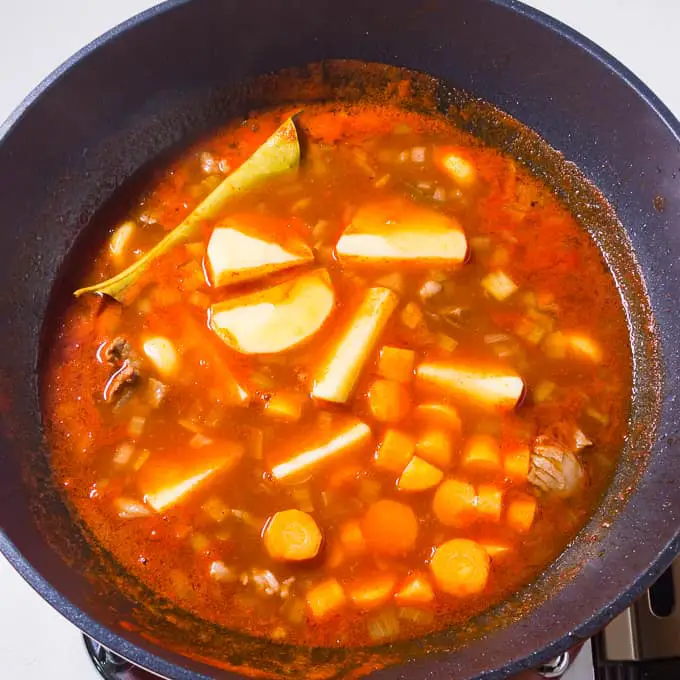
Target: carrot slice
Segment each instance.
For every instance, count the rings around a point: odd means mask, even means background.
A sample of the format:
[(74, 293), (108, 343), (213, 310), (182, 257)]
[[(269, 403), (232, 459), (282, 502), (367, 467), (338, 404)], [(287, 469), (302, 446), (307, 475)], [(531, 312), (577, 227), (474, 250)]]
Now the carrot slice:
[(506, 477), (513, 481), (520, 482), (526, 481), (529, 472), (531, 455), (530, 448), (525, 444), (521, 444), (512, 448), (505, 453), (503, 466)]
[(396, 429), (389, 429), (385, 431), (383, 438), (376, 451), (374, 456), (374, 460), (376, 467), (397, 474), (403, 470), (412, 457), (416, 445), (415, 440), (409, 435)]
[(439, 469), (419, 457), (414, 456), (403, 471), (397, 483), (397, 488), (402, 491), (408, 491), (412, 492), (428, 490), (436, 486), (443, 479), (443, 472)]
[(500, 448), (499, 443), (494, 438), (487, 435), (475, 435), (469, 439), (465, 448), (462, 461), (463, 467), (469, 470), (477, 470), (493, 472), (501, 469)]
[(346, 554), (350, 556), (355, 556), (363, 554), (366, 550), (366, 542), (359, 522), (355, 520), (348, 520), (340, 527), (339, 534), (339, 540)]
[(453, 432), (459, 434), (462, 428), (461, 420), (457, 410), (451, 405), (439, 403), (425, 403), (417, 406), (414, 413), (416, 420), (444, 428)]
[(395, 599), (398, 604), (403, 606), (423, 604), (429, 604), (434, 598), (434, 592), (428, 576), (421, 572), (415, 572), (407, 578), (395, 594)]
[(381, 554), (396, 556), (407, 554), (414, 549), (418, 533), (418, 521), (414, 512), (410, 506), (394, 501), (385, 499), (375, 502), (368, 509), (361, 524), (366, 543), (369, 549)]
[(313, 558), (318, 554), (322, 541), (322, 534), (314, 519), (308, 514), (300, 510), (291, 509), (275, 513), (268, 521), (263, 532), (263, 539), (265, 547), (271, 558), (278, 561), (305, 561)]
[(411, 404), (411, 400), (408, 392), (403, 385), (395, 381), (383, 379), (379, 379), (372, 383), (367, 394), (369, 406), (374, 418), (380, 422), (389, 423), (396, 423), (403, 419), (407, 414), (410, 409)]
[(506, 513), (506, 522), (512, 529), (520, 533), (525, 533), (530, 529), (534, 522), (537, 510), (537, 502), (535, 498), (527, 494), (521, 494), (513, 499), (508, 505)]
[(501, 518), (503, 501), (503, 490), (496, 486), (491, 484), (480, 484), (477, 490), (477, 511), (486, 519), (498, 522)]
[(448, 433), (437, 429), (431, 429), (424, 432), (419, 438), (416, 444), (416, 454), (425, 460), (441, 469), (445, 469), (450, 466), (452, 458), (452, 444), (451, 439)]
[(415, 352), (412, 350), (390, 346), (383, 346), (380, 350), (377, 369), (379, 375), (387, 379), (405, 383), (410, 382), (414, 374)]
[(382, 573), (372, 576), (363, 578), (352, 584), (348, 588), (349, 598), (354, 604), (362, 609), (370, 609), (385, 603), (392, 597), (396, 586), (397, 578), (394, 574), (386, 573)]
[(330, 578), (316, 585), (307, 592), (306, 601), (308, 607), (312, 615), (316, 619), (322, 619), (340, 610), (346, 602), (346, 595), (340, 583), (334, 578)]
[(475, 520), (475, 502), (476, 494), (473, 486), (469, 483), (453, 479), (448, 479), (439, 486), (433, 498), (433, 512), (440, 522), (446, 525), (458, 527)]
[(490, 566), (490, 558), (486, 551), (479, 544), (472, 540), (459, 538), (448, 541), (436, 548), (429, 565), (436, 583), (441, 590), (451, 595), (459, 597), (467, 597), (481, 593), (485, 588), (488, 581)]

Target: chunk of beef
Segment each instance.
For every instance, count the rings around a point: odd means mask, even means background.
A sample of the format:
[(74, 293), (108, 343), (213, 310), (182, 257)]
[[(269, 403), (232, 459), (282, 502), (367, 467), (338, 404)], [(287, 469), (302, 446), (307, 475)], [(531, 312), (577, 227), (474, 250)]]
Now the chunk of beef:
[(129, 387), (133, 385), (140, 377), (141, 360), (128, 341), (123, 336), (118, 336), (104, 347), (101, 354), (107, 363), (112, 366), (114, 370), (107, 380), (104, 390), (104, 400), (109, 401), (114, 401), (119, 399)]
[(561, 442), (545, 435), (536, 437), (531, 458), (531, 467), (529, 472), (528, 481), (544, 491), (555, 493), (563, 497), (572, 496), (582, 485), (585, 474), (582, 464), (577, 455)]

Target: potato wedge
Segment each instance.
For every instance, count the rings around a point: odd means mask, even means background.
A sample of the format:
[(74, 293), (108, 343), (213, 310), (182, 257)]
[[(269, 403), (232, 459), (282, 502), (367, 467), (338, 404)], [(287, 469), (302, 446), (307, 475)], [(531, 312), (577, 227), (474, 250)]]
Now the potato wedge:
[(399, 198), (365, 205), (358, 210), (336, 245), (336, 253), (341, 263), (388, 264), (408, 264), (423, 267), (442, 267), (458, 265), (466, 259), (469, 244), (460, 225), (454, 218)]
[(424, 362), (417, 367), (416, 376), (421, 385), (434, 387), (442, 392), (483, 407), (510, 410), (517, 406), (524, 393), (524, 383), (522, 378), (509, 369), (500, 369), (488, 366), (449, 362)]
[(370, 427), (364, 423), (353, 418), (351, 421), (340, 429), (334, 430), (330, 436), (326, 435), (322, 441), (313, 443), (298, 453), (273, 466), (271, 470), (272, 477), (279, 480), (294, 479), (330, 459), (354, 452), (363, 445), (371, 441), (372, 435)]
[(206, 257), (212, 285), (218, 287), (259, 279), (265, 276), (313, 261), (315, 256), (305, 242), (290, 229), (285, 221), (257, 214), (245, 214), (234, 216), (221, 222), (213, 231), (208, 243)]
[(260, 291), (232, 298), (213, 305), (209, 316), (210, 326), (229, 347), (243, 354), (265, 354), (285, 351), (308, 339), (318, 331), (330, 315), (335, 305), (335, 294), (329, 275), (325, 269), (317, 269)]
[(151, 456), (138, 473), (139, 486), (146, 504), (158, 512), (162, 512), (181, 502), (213, 476), (224, 473), (234, 468), (240, 461), (243, 455), (243, 449), (241, 445), (229, 442), (216, 442), (197, 449), (192, 449), (190, 454), (184, 455), (158, 453)]
[(398, 297), (391, 289), (376, 287), (367, 290), (360, 304), (339, 335), (339, 340), (331, 347), (328, 357), (316, 371), (313, 377), (312, 397), (338, 403), (345, 403), (353, 392), (362, 370), (379, 340), (382, 332), (398, 303)]

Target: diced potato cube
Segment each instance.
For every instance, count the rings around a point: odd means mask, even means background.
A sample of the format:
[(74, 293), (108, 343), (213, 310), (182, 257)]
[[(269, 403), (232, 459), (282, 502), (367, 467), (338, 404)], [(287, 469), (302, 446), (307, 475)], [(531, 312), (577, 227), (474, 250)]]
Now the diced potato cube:
[(416, 572), (407, 578), (395, 594), (395, 601), (400, 605), (421, 605), (428, 604), (434, 600), (434, 591), (427, 575), (420, 572)]
[(570, 348), (575, 355), (581, 357), (586, 358), (595, 363), (600, 363), (602, 360), (602, 351), (599, 345), (592, 339), (584, 335), (576, 333), (571, 333), (566, 336)]
[(446, 469), (451, 465), (452, 457), (452, 442), (449, 433), (439, 429), (432, 428), (423, 432), (418, 439), (416, 445), (416, 452), (418, 456), (441, 469)]
[(348, 454), (369, 443), (372, 436), (371, 429), (363, 422), (354, 419), (339, 430), (335, 430), (330, 436), (323, 432), (325, 439), (321, 442), (317, 442), (295, 455), (284, 458), (285, 462), (280, 463), (272, 467), (271, 473), (274, 478), (281, 480), (295, 477), (324, 462)]
[(172, 341), (165, 337), (159, 336), (155, 336), (144, 340), (143, 347), (144, 352), (151, 362), (161, 375), (167, 378), (175, 375), (179, 367), (180, 363), (179, 356)]
[(265, 413), (275, 419), (287, 422), (297, 422), (302, 416), (305, 399), (304, 395), (297, 393), (288, 391), (286, 392), (279, 392), (271, 395), (264, 406)]
[(380, 349), (378, 364), (378, 372), (382, 377), (404, 383), (410, 382), (414, 375), (415, 353), (413, 350), (389, 346), (384, 346)]
[(403, 471), (397, 483), (397, 488), (401, 491), (414, 492), (428, 490), (438, 485), (441, 481), (443, 477), (443, 472), (438, 468), (419, 457), (414, 456)]
[(531, 453), (529, 446), (525, 444), (518, 444), (505, 452), (503, 466), (506, 477), (513, 481), (519, 482), (523, 482), (527, 479), (530, 467)]
[(366, 550), (366, 545), (360, 523), (356, 520), (349, 520), (341, 525), (339, 532), (339, 539), (340, 543), (343, 548), (346, 555), (353, 557), (363, 554)]
[(419, 365), (416, 371), (416, 379), (424, 386), (433, 386), (444, 392), (484, 407), (510, 410), (518, 404), (524, 393), (524, 384), (523, 379), (511, 371), (491, 367), (447, 361), (448, 362), (426, 362)]
[(457, 265), (465, 260), (468, 250), (467, 240), (459, 223), (453, 218), (426, 207), (420, 206), (402, 199), (393, 199), (367, 204), (358, 210), (336, 245), (336, 252), (341, 263), (392, 264), (401, 263), (424, 267)]
[(190, 456), (181, 457), (164, 455), (160, 453), (151, 456), (138, 473), (138, 483), (146, 503), (158, 512), (162, 512), (178, 504), (218, 473), (223, 474), (234, 468), (242, 458), (243, 449), (240, 445), (228, 442), (219, 442), (193, 451)]
[(491, 272), (482, 279), (482, 287), (498, 301), (502, 301), (508, 298), (517, 290), (517, 286), (511, 278), (501, 270)]
[(464, 152), (459, 149), (445, 147), (435, 151), (435, 159), (440, 168), (456, 182), (460, 186), (466, 188), (471, 186), (476, 182), (477, 172), (475, 166), (472, 161), (464, 157)]
[(310, 248), (291, 230), (286, 222), (259, 214), (245, 214), (226, 219), (214, 229), (207, 246), (207, 259), (213, 286), (218, 287), (257, 279), (276, 272), (314, 261), (314, 257)]
[(407, 434), (398, 430), (392, 429), (386, 430), (382, 440), (377, 449), (374, 456), (374, 460), (376, 467), (397, 474), (403, 470), (412, 457), (415, 449), (415, 442), (414, 438)]
[(318, 619), (323, 619), (330, 615), (338, 612), (345, 604), (347, 599), (344, 590), (336, 578), (330, 578), (318, 584), (308, 591), (306, 597), (306, 601), (313, 618)]
[(341, 332), (338, 340), (330, 349), (328, 357), (316, 371), (313, 378), (312, 397), (338, 403), (345, 403), (352, 394), (364, 366), (369, 359), (385, 327), (396, 307), (398, 300), (397, 294), (386, 288), (370, 288), (366, 292), (362, 301)]
[(383, 573), (359, 579), (350, 585), (348, 589), (349, 596), (354, 605), (364, 610), (372, 609), (388, 601), (393, 595), (397, 580), (395, 575), (388, 573)]
[(210, 310), (210, 325), (220, 338), (232, 349), (245, 354), (277, 353), (287, 350), (308, 339), (318, 332), (335, 307), (335, 295), (331, 281), (325, 269), (317, 269), (260, 291), (232, 298), (213, 305)]
[(409, 302), (403, 309), (400, 316), (402, 322), (408, 329), (415, 330), (423, 321), (423, 313), (419, 306), (415, 303)]

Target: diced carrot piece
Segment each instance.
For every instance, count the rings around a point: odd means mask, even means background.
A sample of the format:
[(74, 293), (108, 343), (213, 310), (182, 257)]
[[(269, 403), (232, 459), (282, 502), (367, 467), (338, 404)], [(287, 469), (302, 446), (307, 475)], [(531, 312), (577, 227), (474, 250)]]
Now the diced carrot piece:
[(376, 467), (397, 474), (403, 470), (412, 457), (415, 449), (415, 441), (413, 437), (401, 431), (394, 429), (387, 429), (384, 434), (383, 438), (376, 451), (374, 456), (374, 460)]
[(483, 541), (481, 544), (486, 551), (489, 556), (492, 560), (500, 558), (507, 554), (510, 550), (510, 546), (504, 543), (496, 542), (489, 542)]
[(440, 522), (446, 525), (460, 527), (475, 520), (475, 500), (476, 496), (474, 487), (469, 483), (453, 479), (448, 479), (439, 486), (433, 498), (433, 512)]
[(287, 422), (297, 422), (302, 416), (305, 399), (303, 394), (288, 391), (273, 394), (264, 405), (264, 409), (265, 413), (275, 419)]
[(395, 594), (395, 599), (398, 604), (404, 606), (424, 604), (430, 603), (434, 598), (434, 592), (428, 576), (421, 572), (415, 572), (407, 578)]
[(448, 541), (436, 548), (430, 563), (430, 567), (437, 585), (443, 592), (459, 597), (466, 597), (481, 593), (485, 588), (488, 581), (490, 566), (490, 559), (488, 553), (479, 544), (472, 540), (459, 538)]
[(329, 439), (307, 449), (284, 462), (272, 467), (271, 474), (276, 479), (283, 480), (306, 472), (309, 468), (314, 467), (330, 459), (355, 451), (363, 445), (370, 442), (372, 434), (367, 424), (354, 420), (339, 431), (335, 431)]
[(437, 486), (443, 477), (443, 472), (438, 468), (432, 465), (428, 462), (416, 456), (414, 456), (402, 473), (397, 483), (397, 488), (402, 491), (423, 491)]
[(423, 321), (423, 313), (419, 306), (413, 302), (409, 302), (403, 309), (400, 316), (402, 323), (408, 328), (412, 330), (416, 329)]
[(346, 555), (342, 546), (339, 541), (331, 541), (329, 546), (326, 550), (327, 557), (325, 563), (330, 569), (335, 569), (341, 565), (346, 559)]
[(137, 476), (140, 489), (146, 503), (159, 513), (179, 503), (214, 476), (232, 470), (240, 461), (244, 452), (242, 445), (221, 441), (193, 450), (191, 456), (171, 456), (160, 454), (153, 454), (140, 470)]
[(390, 346), (384, 346), (380, 349), (377, 371), (383, 377), (388, 379), (406, 383), (411, 381), (414, 374), (415, 352), (412, 350)]
[(513, 481), (521, 482), (526, 481), (529, 472), (531, 456), (530, 448), (525, 444), (519, 444), (506, 451), (504, 458), (504, 471), (506, 476)]
[(464, 468), (471, 470), (482, 470), (495, 471), (501, 469), (500, 447), (498, 441), (492, 437), (487, 435), (475, 435), (468, 440), (464, 450), (462, 463)]
[(360, 304), (339, 334), (339, 339), (331, 348), (326, 358), (313, 377), (312, 398), (339, 403), (344, 403), (350, 398), (363, 369), (398, 303), (398, 297), (391, 289), (375, 287), (367, 290)]
[(523, 494), (515, 497), (509, 504), (506, 513), (506, 522), (512, 529), (520, 533), (525, 533), (530, 529), (534, 522), (537, 510), (537, 501), (534, 497), (527, 494)]
[(348, 587), (348, 593), (351, 600), (355, 605), (362, 609), (370, 609), (383, 604), (391, 598), (394, 592), (397, 580), (395, 574), (385, 573), (381, 573), (372, 576), (363, 578), (354, 583)]
[(439, 403), (425, 403), (417, 405), (414, 415), (417, 420), (441, 427), (456, 433), (460, 433), (462, 426), (461, 420), (457, 410), (451, 405)]
[(416, 443), (416, 454), (427, 461), (441, 469), (445, 469), (450, 466), (452, 458), (452, 445), (450, 437), (448, 433), (437, 429), (430, 429), (422, 433)]
[(509, 410), (517, 406), (524, 393), (524, 383), (521, 377), (511, 371), (485, 366), (449, 361), (445, 362), (424, 362), (416, 368), (416, 378), (421, 385), (434, 387), (445, 393), (472, 402), (481, 407)]
[(411, 400), (408, 392), (401, 383), (390, 380), (380, 379), (373, 382), (368, 391), (368, 401), (371, 412), (377, 421), (387, 423), (393, 423), (398, 422), (406, 416), (411, 406)]
[(414, 549), (418, 533), (418, 521), (414, 512), (410, 506), (394, 501), (385, 499), (373, 503), (368, 509), (362, 521), (362, 529), (368, 549), (381, 554), (397, 556), (406, 554)]
[(346, 603), (346, 595), (340, 583), (334, 578), (330, 578), (316, 585), (307, 592), (306, 601), (312, 615), (316, 619), (322, 619), (330, 615), (338, 612)]
[(263, 539), (265, 547), (271, 558), (278, 561), (303, 561), (311, 559), (317, 555), (322, 542), (322, 534), (314, 519), (308, 514), (300, 510), (291, 509), (275, 513), (268, 521), (263, 532)]
[(477, 510), (483, 518), (497, 522), (501, 519), (503, 500), (503, 490), (494, 485), (488, 484), (480, 484), (477, 489)]
[(359, 522), (355, 520), (348, 520), (340, 527), (339, 534), (339, 540), (346, 554), (352, 557), (363, 554), (366, 550), (366, 544), (362, 530)]

